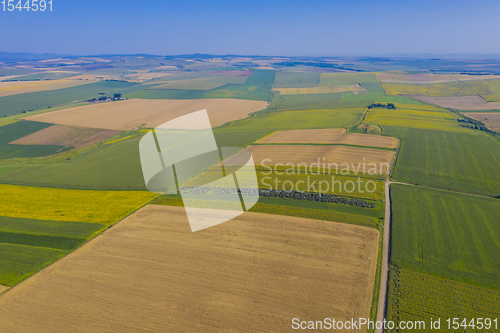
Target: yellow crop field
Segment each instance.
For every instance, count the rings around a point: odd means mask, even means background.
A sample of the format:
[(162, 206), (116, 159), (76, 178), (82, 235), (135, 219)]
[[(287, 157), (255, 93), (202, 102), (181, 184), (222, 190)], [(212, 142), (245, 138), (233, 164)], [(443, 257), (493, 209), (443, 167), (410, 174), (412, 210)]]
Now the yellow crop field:
[(47, 220), (85, 222), (106, 223), (114, 222), (124, 217), (153, 199), (156, 195), (146, 191), (108, 191), (86, 190), (62, 189), (9, 185), (2, 185), (0, 187), (0, 215), (5, 216)]
[(281, 95), (296, 94), (313, 94), (332, 93), (343, 92), (356, 91), (360, 92), (361, 91), (367, 91), (358, 84), (350, 84), (352, 85), (334, 86), (308, 87), (306, 88), (277, 88), (273, 90), (279, 91)]
[(490, 102), (500, 102), (500, 80), (488, 79), (490, 80), (471, 80), (464, 82), (433, 83), (431, 84), (409, 84), (387, 83), (383, 83), (382, 86), (388, 95), (417, 94), (431, 96), (469, 96), (478, 95)]
[(393, 126), (419, 128), (452, 131), (457, 132), (470, 131), (460, 126), (456, 120), (457, 117), (452, 113), (445, 111), (438, 111), (441, 109), (430, 106), (423, 106), (423, 108), (412, 106), (412, 108), (400, 108), (398, 105), (396, 110), (378, 109), (371, 109), (367, 112), (364, 123), (382, 126)]

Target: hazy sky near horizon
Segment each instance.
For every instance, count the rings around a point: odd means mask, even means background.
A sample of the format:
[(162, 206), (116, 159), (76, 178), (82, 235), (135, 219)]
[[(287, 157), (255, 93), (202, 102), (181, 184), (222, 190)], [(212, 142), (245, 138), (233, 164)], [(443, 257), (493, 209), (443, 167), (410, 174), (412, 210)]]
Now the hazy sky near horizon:
[(0, 0), (0, 51), (10, 52), (53, 53), (76, 55), (142, 53), (165, 55), (198, 53), (219, 54), (313, 56), (347, 55), (408, 54), (434, 53), (439, 54), (500, 54), (500, 0), (484, 0), (474, 1), (460, 0), (376, 1), (370, 0), (292, 1), (169, 1), (151, 0), (147, 1), (89, 0), (53, 0), (53, 12), (4, 11)]

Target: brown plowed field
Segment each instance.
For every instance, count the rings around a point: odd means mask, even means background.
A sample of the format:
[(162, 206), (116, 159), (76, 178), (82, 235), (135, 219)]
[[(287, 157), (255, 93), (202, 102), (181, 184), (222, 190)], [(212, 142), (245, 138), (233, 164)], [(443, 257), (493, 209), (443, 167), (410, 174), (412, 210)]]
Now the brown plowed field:
[(292, 319), (321, 320), (328, 317), (343, 320), (368, 316), (373, 288), (378, 246), (378, 232), (374, 229), (340, 223), (255, 213), (247, 213), (227, 222), (192, 234), (183, 208), (151, 205), (140, 210), (76, 251), (0, 296), (0, 322), (5, 332), (272, 332), (291, 331)]
[[(271, 165), (292, 163), (296, 167), (302, 165), (317, 168), (318, 160), (322, 169), (324, 165), (327, 170), (330, 163), (330, 171), (345, 169), (362, 172), (364, 170), (371, 173), (386, 174), (391, 161), (395, 153), (394, 151), (338, 146), (313, 146), (299, 145), (295, 146), (291, 145), (262, 145), (246, 147), (252, 152), (255, 165)], [(348, 167), (342, 164), (347, 163)], [(375, 168), (377, 172), (373, 172)]]
[(211, 99), (177, 100), (131, 99), (129, 100), (95, 104), (50, 112), (32, 116), (25, 119), (62, 125), (119, 130), (125, 130), (134, 128), (144, 125), (150, 129), (180, 116), (193, 112), (206, 109), (213, 127), (218, 126), (227, 122), (247, 117), (249, 113), (261, 110), (267, 107), (267, 102), (237, 99)]
[(276, 132), (271, 135), (260, 140), (258, 143), (313, 143), (336, 144), (347, 144), (367, 146), (393, 148), (397, 147), (397, 139), (395, 138), (372, 135), (362, 134), (345, 133), (345, 129), (312, 129), (310, 130), (294, 130), (280, 131)]
[(114, 130), (107, 130), (91, 128), (76, 127), (60, 125), (54, 125), (9, 143), (13, 144), (36, 145), (58, 145), (76, 147), (84, 147), (112, 137), (120, 133), (120, 131)]

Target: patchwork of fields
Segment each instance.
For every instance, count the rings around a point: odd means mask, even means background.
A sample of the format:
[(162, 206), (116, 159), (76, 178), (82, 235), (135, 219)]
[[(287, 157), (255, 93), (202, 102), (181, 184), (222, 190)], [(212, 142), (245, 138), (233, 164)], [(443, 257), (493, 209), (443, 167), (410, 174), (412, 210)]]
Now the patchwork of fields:
[[(500, 214), (500, 141), (489, 132), (464, 127), (459, 112), (450, 109), (473, 111), (500, 109), (500, 79), (492, 75), (434, 74), (419, 72), (348, 72), (328, 64), (323, 67), (281, 65), (262, 59), (263, 71), (251, 57), (240, 61), (173, 62), (131, 58), (120, 64), (103, 61), (83, 71), (51, 71), (10, 77), (0, 85), (0, 175), (0, 292), (15, 286), (0, 296), (0, 321), (7, 329), (40, 330), (40, 322), (52, 331), (78, 330), (84, 322), (86, 330), (181, 330), (188, 326), (196, 330), (249, 327), (252, 331), (281, 330), (290, 323), (290, 312), (305, 319), (371, 317), (376, 315), (381, 257), (379, 237), (386, 211), (384, 185), (392, 159), (397, 158), (389, 179), (407, 184), (391, 184), (390, 274), (387, 309), (388, 320), (427, 320), (439, 317), (498, 317), (500, 237), (498, 218)], [(144, 130), (202, 108), (207, 109), (219, 147), (247, 147), (253, 153), (261, 198), (249, 213), (199, 233), (190, 233), (180, 195), (157, 196), (145, 190), (138, 148)], [(498, 113), (470, 112), (465, 114), (499, 131)], [(85, 105), (81, 101), (120, 93), (129, 100)], [(371, 103), (395, 103), (396, 110), (388, 109)], [(43, 270), (21, 284), (17, 283)], [(297, 196), (286, 196), (295, 189)]]
[[(183, 208), (151, 205), (139, 211), (74, 253), (61, 260), (0, 297), (0, 320), (6, 329), (20, 328), (27, 330), (50, 328), (54, 332), (77, 330), (85, 323), (85, 329), (113, 331), (132, 329), (136, 327), (156, 331), (183, 330), (187, 327), (197, 330), (215, 330), (221, 326), (237, 329), (243, 324), (252, 331), (277, 330), (290, 324), (290, 313), (300, 313), (307, 321), (319, 317), (351, 318), (357, 316), (368, 317), (374, 281), (378, 243), (378, 232), (374, 229), (331, 222), (253, 213), (247, 213), (228, 222), (208, 229), (200, 233), (191, 233)], [(102, 309), (106, 309), (108, 316), (102, 316)], [(81, 297), (90, 294), (97, 297)], [(176, 320), (165, 320), (165, 316)]]

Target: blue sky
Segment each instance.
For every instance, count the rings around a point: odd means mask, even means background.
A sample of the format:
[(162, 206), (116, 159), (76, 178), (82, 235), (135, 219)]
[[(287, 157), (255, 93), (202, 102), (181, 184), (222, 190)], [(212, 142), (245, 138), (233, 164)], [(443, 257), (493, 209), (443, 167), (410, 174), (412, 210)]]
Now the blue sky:
[(167, 54), (209, 53), (216, 54), (315, 56), (405, 54), (422, 54), (426, 53), (445, 54), (500, 54), (500, 0), (461, 1), (420, 0), (416, 1), (376, 1), (370, 0), (290, 1), (181, 1), (53, 0), (53, 12), (4, 12), (0, 1), (0, 51), (41, 53), (46, 52), (77, 55), (134, 53)]

